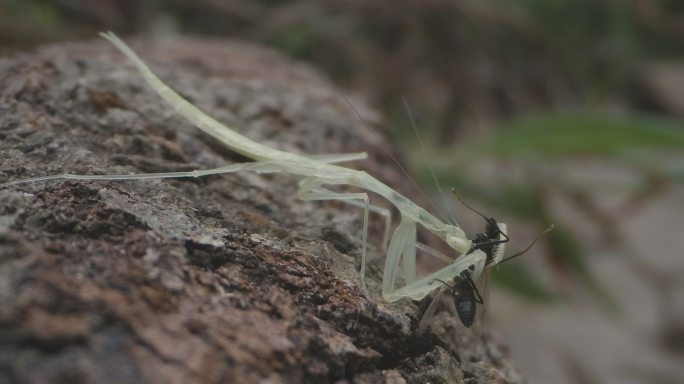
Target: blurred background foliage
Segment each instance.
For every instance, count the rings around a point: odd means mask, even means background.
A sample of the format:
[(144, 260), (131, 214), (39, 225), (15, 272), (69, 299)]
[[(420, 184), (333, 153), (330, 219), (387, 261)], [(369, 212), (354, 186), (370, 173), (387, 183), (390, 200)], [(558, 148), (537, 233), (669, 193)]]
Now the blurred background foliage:
[[(92, 39), (100, 30), (112, 30), (120, 34), (172, 35), (183, 34), (237, 38), (264, 43), (310, 63), (327, 73), (336, 83), (363, 96), (386, 113), (390, 135), (402, 145), (413, 170), (428, 189), (432, 188), (431, 165), (443, 184), (455, 188), (463, 198), (505, 222), (529, 239), (552, 222), (559, 228), (546, 237), (536, 253), (544, 252), (546, 279), (529, 263), (510, 263), (496, 271), (494, 280), (535, 303), (556, 303), (574, 295), (576, 289), (586, 290), (604, 308), (621, 309), (588, 259), (615, 252), (637, 268), (644, 267), (631, 253), (618, 224), (684, 182), (684, 0), (373, 0), (270, 0), (250, 1), (228, 0), (0, 0), (0, 55), (54, 41)], [(420, 150), (401, 98), (407, 98), (429, 152)], [(657, 286), (663, 273), (640, 273), (640, 277)], [(444, 208), (468, 215), (458, 203), (442, 202)], [(471, 234), (483, 224), (473, 218)], [(568, 209), (582, 218), (581, 222), (567, 215)], [(515, 241), (513, 247), (524, 247), (524, 241)], [(684, 341), (684, 326), (678, 334)]]

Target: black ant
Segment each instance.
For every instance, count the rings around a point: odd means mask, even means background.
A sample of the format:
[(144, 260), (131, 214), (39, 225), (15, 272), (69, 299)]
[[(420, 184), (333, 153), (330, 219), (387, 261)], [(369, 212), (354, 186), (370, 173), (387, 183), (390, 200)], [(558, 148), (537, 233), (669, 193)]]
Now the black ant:
[(476, 285), (472, 278), (472, 274), (475, 269), (475, 265), (471, 265), (470, 267), (462, 272), (459, 277), (454, 279), (454, 283), (450, 284), (441, 280), (437, 280), (447, 287), (451, 292), (454, 297), (455, 308), (460, 320), (465, 327), (470, 327), (474, 321), (476, 313), (476, 304), (484, 304), (484, 301), (478, 290)]
[(505, 224), (500, 224), (492, 217), (488, 217), (478, 210), (468, 204), (457, 195), (455, 189), (452, 188), (451, 190), (455, 197), (467, 208), (476, 213), (484, 219), (486, 223), (484, 232), (477, 233), (472, 241), (472, 246), (466, 254), (470, 254), (476, 250), (481, 250), (486, 256), (485, 268), (513, 259), (525, 253), (536, 243), (539, 238), (554, 228), (552, 224), (536, 238), (525, 248), (507, 257), (503, 258), (503, 248), (499, 246), (510, 241), (510, 239), (505, 231)]
[[(468, 254), (480, 249), (486, 255), (485, 268), (505, 262), (524, 254), (545, 234), (555, 227), (551, 225), (539, 235), (525, 248), (507, 257), (503, 258), (503, 248), (499, 245), (507, 243), (510, 239), (505, 232), (506, 228), (504, 224), (497, 223), (495, 219), (486, 216), (457, 197), (465, 206), (485, 219), (486, 223), (484, 232), (476, 234)], [(484, 305), (484, 301), (473, 279), (473, 274), (475, 270), (475, 265), (470, 265), (468, 269), (461, 272), (459, 276), (455, 277), (452, 284), (439, 280), (444, 286), (450, 290), (454, 298), (454, 302), (457, 314), (462, 324), (468, 328), (472, 325), (475, 319), (478, 304)], [(425, 328), (427, 320), (433, 315), (440, 297), (444, 290), (443, 288), (437, 295), (424, 314), (418, 329), (420, 334)]]
[(472, 326), (476, 316), (477, 304), (484, 304), (484, 300), (480, 294), (476, 284), (472, 277), (475, 270), (475, 265), (470, 265), (467, 269), (461, 272), (458, 276), (454, 278), (452, 284), (439, 279), (434, 280), (443, 284), (444, 286), (437, 294), (426, 310), (420, 322), (418, 329), (418, 334), (423, 333), (434, 314), (440, 301), (441, 295), (448, 289), (454, 297), (454, 302), (457, 314), (462, 324), (467, 328)]

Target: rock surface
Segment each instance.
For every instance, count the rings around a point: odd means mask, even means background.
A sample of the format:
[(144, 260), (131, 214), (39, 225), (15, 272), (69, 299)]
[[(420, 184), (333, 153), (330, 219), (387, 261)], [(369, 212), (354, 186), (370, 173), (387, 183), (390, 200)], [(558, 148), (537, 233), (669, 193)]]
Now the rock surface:
[[(485, 334), (480, 337), (459, 327), (457, 319), (443, 312), (436, 317), (434, 334), (415, 335), (420, 310), (410, 301), (388, 304), (379, 297), (381, 221), (372, 216), (370, 253), (376, 258), (370, 267), (367, 296), (360, 288), (358, 276), (361, 211), (336, 202), (305, 203), (296, 199), (296, 177), (242, 173), (196, 179), (153, 181), (41, 182), (0, 189), (0, 382), (162, 383), (225, 382), (485, 383), (522, 381), (504, 351)], [(66, 172), (84, 174), (160, 172), (210, 168), (245, 159), (220, 147), (170, 111), (118, 52), (104, 41), (48, 47), (0, 61), (0, 181)], [(355, 163), (392, 185), (407, 184), (369, 131), (376, 128), (359, 122), (338, 92), (312, 69), (290, 61), (270, 51), (242, 43), (178, 40), (162, 42), (134, 41), (132, 45), (163, 80), (203, 110), (254, 139), (285, 150), (312, 153), (370, 152), (370, 160)], [(369, 110), (360, 108), (375, 124), (379, 119)]]

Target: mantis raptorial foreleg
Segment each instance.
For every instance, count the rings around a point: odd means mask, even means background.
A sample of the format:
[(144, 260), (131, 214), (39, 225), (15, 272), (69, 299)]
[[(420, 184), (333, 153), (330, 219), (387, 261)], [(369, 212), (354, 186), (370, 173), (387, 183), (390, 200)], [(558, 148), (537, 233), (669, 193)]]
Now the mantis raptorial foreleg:
[(417, 242), (417, 232), (415, 226), (414, 226), (413, 230), (409, 232), (407, 237), (401, 254), (402, 258), (401, 262), (403, 275), (405, 284), (409, 284), (415, 281), (417, 276), (416, 267), (416, 249), (415, 245)]
[[(383, 279), (383, 297), (389, 301), (393, 301), (405, 296), (419, 299), (428, 294), (436, 285), (431, 282), (435, 279), (441, 279), (451, 272), (460, 273), (459, 266), (466, 267), (472, 264), (480, 263), (478, 257), (482, 255), (481, 252), (463, 262), (465, 255), (455, 261), (451, 258), (432, 248), (417, 241), (416, 236), (416, 225), (413, 221), (404, 218), (395, 231), (389, 246), (387, 254)], [(416, 281), (416, 249), (422, 250), (426, 254), (451, 264), (443, 269)], [(406, 285), (399, 289), (394, 289), (400, 262), (402, 266), (403, 275)], [(484, 260), (481, 268), (476, 270), (478, 276), (484, 265)]]
[(396, 228), (392, 237), (388, 248), (386, 257), (382, 283), (382, 294), (385, 298), (392, 293), (394, 289), (399, 262), (401, 261), (408, 244), (412, 246), (411, 239), (415, 239), (416, 229), (415, 222), (403, 217), (400, 223)]
[(414, 300), (419, 300), (423, 298), (440, 286), (439, 281), (447, 281), (457, 276), (463, 271), (471, 266), (475, 266), (472, 274), (473, 278), (477, 279), (483, 271), (486, 260), (486, 256), (481, 250), (477, 250), (469, 254), (460, 256), (445, 267), (422, 278), (397, 289), (387, 292), (383, 292), (383, 298), (388, 301), (396, 301), (403, 297), (409, 297)]

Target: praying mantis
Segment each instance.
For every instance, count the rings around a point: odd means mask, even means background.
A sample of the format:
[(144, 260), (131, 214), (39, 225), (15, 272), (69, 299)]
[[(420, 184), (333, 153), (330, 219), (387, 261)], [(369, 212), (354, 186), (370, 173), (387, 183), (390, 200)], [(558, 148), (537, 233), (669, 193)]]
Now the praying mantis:
[[(152, 89), (174, 110), (203, 132), (217, 140), (229, 149), (254, 161), (232, 164), (216, 168), (190, 171), (123, 175), (87, 175), (61, 174), (10, 181), (0, 185), (4, 187), (23, 183), (50, 180), (134, 180), (176, 178), (189, 178), (237, 172), (274, 173), (285, 173), (300, 177), (297, 195), (301, 200), (338, 200), (363, 208), (363, 221), (360, 278), (365, 291), (369, 211), (384, 217), (385, 223), (383, 246), (387, 248), (381, 287), (381, 293), (384, 300), (391, 302), (407, 297), (416, 300), (421, 299), (442, 286), (441, 282), (453, 280), (467, 270), (474, 279), (478, 278), (485, 268), (496, 264), (502, 259), (505, 233), (505, 225), (499, 224), (501, 237), (493, 241), (501, 244), (495, 257), (488, 255), (473, 241), (469, 239), (458, 224), (444, 222), (366, 172), (340, 166), (340, 162), (366, 158), (366, 153), (319, 155), (305, 155), (278, 150), (252, 140), (236, 132), (206, 114), (179, 95), (157, 77), (135, 52), (113, 33), (109, 32), (100, 35), (121, 51), (136, 68)], [(417, 250), (448, 261), (449, 265), (418, 279), (416, 271), (416, 258)], [(418, 225), (442, 240), (460, 256), (449, 258), (417, 240)], [(392, 215), (390, 210), (370, 204), (368, 192), (378, 194), (390, 202), (400, 212), (400, 221), (390, 238)], [(336, 185), (347, 185), (358, 188), (365, 192), (341, 193), (329, 188)], [(400, 268), (405, 285), (396, 287)]]

